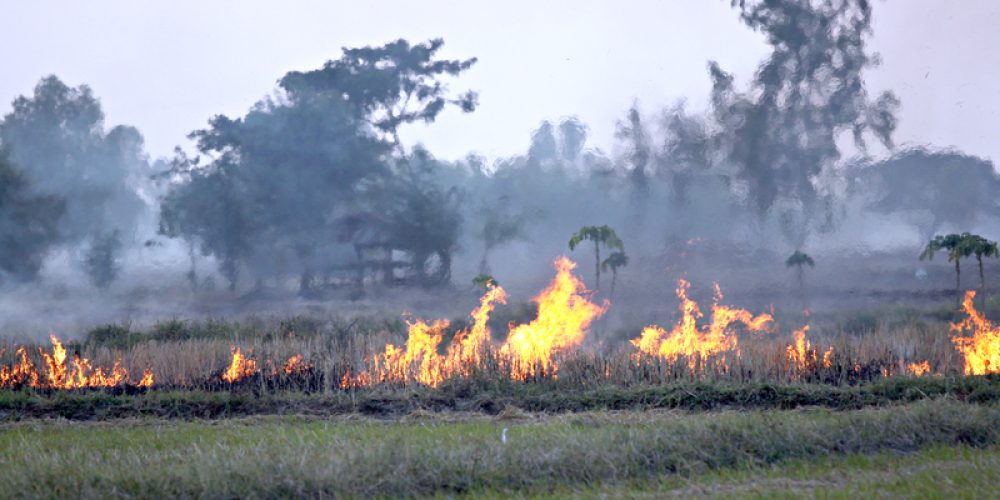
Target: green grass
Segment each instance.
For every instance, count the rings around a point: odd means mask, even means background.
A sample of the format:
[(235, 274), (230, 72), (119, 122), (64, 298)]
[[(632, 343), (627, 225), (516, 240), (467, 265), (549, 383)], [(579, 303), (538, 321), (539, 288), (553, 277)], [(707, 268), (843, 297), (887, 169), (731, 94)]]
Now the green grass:
[[(148, 497), (225, 497), (423, 495), (467, 493), (522, 494), (599, 491), (604, 486), (618, 493), (653, 491), (672, 482), (708, 476), (712, 485), (748, 479), (740, 471), (765, 477), (807, 470), (806, 460), (857, 455), (909, 453), (939, 446), (959, 445), (994, 450), (1000, 439), (1000, 407), (941, 399), (891, 407), (846, 411), (820, 409), (686, 414), (667, 411), (637, 412), (595, 412), (555, 415), (530, 414), (508, 409), (495, 417), (451, 413), (415, 412), (400, 419), (382, 420), (350, 415), (326, 420), (302, 417), (261, 417), (213, 421), (139, 420), (87, 423), (34, 420), (3, 425), (0, 434), (0, 482), (5, 485), (5, 495), (30, 497), (93, 496)], [(507, 444), (499, 440), (504, 427), (509, 428)]]
[[(937, 445), (910, 453), (886, 451), (871, 454), (854, 454), (793, 460), (769, 466), (714, 471), (687, 477), (668, 476), (641, 481), (630, 481), (594, 487), (564, 487), (538, 497), (606, 498), (610, 497), (661, 498), (665, 496), (739, 498), (800, 498), (804, 497), (849, 498), (893, 497), (900, 498), (989, 498), (998, 496), (997, 487), (1000, 482), (1000, 447), (975, 448), (961, 445)], [(491, 492), (490, 496), (502, 494)]]
[(702, 382), (679, 382), (661, 385), (632, 387), (602, 386), (587, 388), (564, 384), (557, 380), (532, 384), (510, 383), (451, 383), (436, 389), (424, 387), (383, 387), (345, 392), (316, 393), (255, 391), (253, 387), (235, 387), (234, 391), (158, 390), (129, 395), (116, 395), (100, 391), (72, 392), (57, 391), (47, 394), (28, 391), (0, 391), (0, 421), (45, 417), (56, 417), (77, 420), (141, 417), (181, 418), (225, 418), (237, 416), (302, 414), (327, 415), (360, 414), (391, 417), (404, 415), (414, 411), (462, 411), (494, 414), (511, 407), (526, 411), (554, 413), (605, 410), (632, 410), (673, 409), (695, 411), (730, 409), (790, 409), (813, 406), (844, 410), (904, 403), (945, 396), (975, 403), (1000, 403), (1000, 376), (976, 376), (972, 377), (897, 377), (857, 386), (833, 386), (822, 384), (789, 384)]

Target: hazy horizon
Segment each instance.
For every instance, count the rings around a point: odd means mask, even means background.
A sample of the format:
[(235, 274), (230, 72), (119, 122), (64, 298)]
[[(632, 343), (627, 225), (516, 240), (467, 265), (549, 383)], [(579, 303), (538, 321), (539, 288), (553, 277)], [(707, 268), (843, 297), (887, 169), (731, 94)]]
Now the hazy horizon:
[[(434, 2), (427, 4), (372, 2), (361, 4), (296, 3), (294, 11), (263, 2), (234, 2), (149, 4), (115, 1), (81, 4), (41, 2), (7, 4), (8, 18), (17, 20), (1, 34), (0, 55), (6, 63), (4, 79), (0, 80), (0, 114), (6, 114), (14, 97), (29, 94), (42, 76), (54, 74), (70, 85), (88, 84), (101, 100), (108, 124), (133, 124), (143, 133), (150, 158), (168, 157), (175, 145), (193, 149), (185, 136), (218, 113), (237, 117), (275, 89), (275, 81), (288, 70), (313, 70), (348, 46), (378, 45), (399, 38), (418, 41), (441, 36), (446, 42), (443, 57), (478, 57), (480, 62), (454, 85), (479, 91), (481, 105), (475, 114), (445, 113), (431, 126), (415, 125), (402, 129), (406, 144), (422, 142), (440, 158), (457, 159), (472, 151), (493, 159), (523, 152), (540, 121), (576, 115), (590, 128), (590, 144), (611, 153), (615, 125), (635, 99), (649, 116), (683, 98), (694, 112), (705, 109), (710, 88), (706, 62), (716, 60), (745, 86), (768, 49), (761, 36), (742, 25), (728, 2), (635, 2), (625, 7), (599, 2), (509, 2), (472, 8), (462, 3)], [(942, 14), (934, 1), (875, 2), (871, 50), (881, 54), (882, 66), (866, 73), (871, 93), (892, 89), (902, 100), (896, 144), (953, 147), (977, 156), (1000, 160), (1000, 146), (988, 132), (991, 120), (1000, 115), (1000, 93), (993, 91), (993, 78), (1000, 70), (1000, 59), (989, 55), (1000, 42), (1000, 4), (988, 1), (967, 2)]]

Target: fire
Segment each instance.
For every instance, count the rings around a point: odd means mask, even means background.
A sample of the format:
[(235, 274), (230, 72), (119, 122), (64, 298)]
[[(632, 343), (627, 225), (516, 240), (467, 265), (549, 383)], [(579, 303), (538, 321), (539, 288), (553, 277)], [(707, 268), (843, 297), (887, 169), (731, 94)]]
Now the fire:
[[(382, 381), (411, 382), (434, 386), (451, 377), (469, 377), (482, 367), (491, 346), (488, 324), (490, 314), (497, 305), (506, 303), (507, 295), (501, 287), (495, 286), (489, 288), (480, 301), (480, 306), (470, 313), (473, 326), (455, 334), (444, 354), (438, 352), (450, 323), (446, 320), (426, 321), (420, 319), (408, 323), (408, 336), (405, 348), (388, 344), (383, 352), (374, 356), (371, 365), (372, 377), (353, 376), (347, 371), (341, 381), (341, 387), (354, 387)], [(557, 369), (554, 357), (558, 354), (577, 347), (581, 344), (590, 324), (606, 309), (588, 300), (586, 287), (572, 272), (576, 265), (565, 257), (555, 261), (557, 273), (550, 285), (534, 299), (538, 306), (538, 315), (533, 321), (511, 328), (506, 341), (498, 350), (499, 357), (510, 367), (512, 378), (523, 380), (538, 373), (554, 375)]]
[(807, 324), (801, 328), (793, 332), (794, 344), (786, 346), (786, 352), (787, 358), (791, 367), (799, 371), (813, 370), (819, 367), (828, 368), (832, 366), (833, 347), (829, 347), (823, 354), (821, 361), (819, 357), (818, 350), (812, 346), (808, 339), (806, 339), (806, 334), (810, 328)]
[[(473, 320), (471, 328), (455, 334), (445, 354), (439, 354), (438, 350), (449, 324), (448, 320), (437, 320), (429, 323), (420, 319), (408, 323), (408, 339), (404, 349), (388, 343), (383, 353), (374, 356), (373, 363), (377, 379), (383, 381), (409, 382), (413, 381), (434, 387), (452, 376), (468, 376), (481, 366), (484, 354), (490, 343), (490, 332), (488, 326), (489, 315), (497, 304), (506, 303), (506, 292), (500, 287), (494, 286), (489, 288), (480, 300), (480, 306), (470, 313)], [(371, 379), (367, 377), (352, 377), (346, 372), (340, 384), (344, 387), (353, 387), (369, 383)]]
[(763, 313), (756, 316), (744, 309), (730, 308), (719, 304), (723, 297), (718, 285), (712, 307), (711, 323), (700, 328), (696, 322), (704, 316), (696, 302), (688, 297), (689, 282), (680, 279), (676, 291), (680, 304), (681, 318), (670, 332), (654, 324), (645, 328), (639, 337), (630, 341), (640, 352), (673, 360), (683, 356), (687, 358), (690, 367), (694, 369), (698, 361), (727, 352), (739, 353), (738, 340), (736, 334), (730, 331), (730, 326), (736, 323), (742, 323), (750, 330), (756, 332), (765, 330), (767, 324), (773, 320), (772, 314)]
[[(974, 300), (976, 291), (966, 291), (963, 303), (963, 309), (968, 317), (961, 322), (951, 324), (952, 341), (958, 351), (964, 355), (964, 374), (969, 375), (980, 375), (994, 373), (1000, 373), (1000, 327), (996, 327), (981, 313), (975, 309)], [(972, 330), (972, 337), (964, 336), (964, 332)]]
[(255, 374), (257, 370), (256, 361), (251, 358), (246, 358), (238, 347), (233, 349), (232, 354), (232, 359), (229, 367), (222, 375), (222, 379), (227, 382), (232, 383), (244, 378), (250, 377)]
[(282, 367), (282, 372), (286, 375), (291, 375), (307, 371), (313, 368), (313, 364), (304, 362), (304, 358), (302, 354), (296, 354), (287, 359)]
[[(116, 360), (111, 368), (94, 367), (90, 360), (74, 354), (69, 361), (67, 351), (57, 337), (50, 335), (52, 347), (51, 353), (40, 351), (43, 371), (39, 371), (23, 346), (18, 348), (15, 355), (16, 360), (13, 365), (0, 367), (0, 387), (9, 388), (28, 386), (36, 388), (69, 389), (111, 387), (129, 385), (129, 373), (121, 364), (121, 360)], [(146, 370), (141, 381), (137, 385), (141, 387), (152, 385), (152, 374)], [(143, 385), (148, 377), (149, 385)]]
[(553, 362), (554, 356), (579, 346), (583, 341), (590, 324), (606, 311), (606, 307), (595, 304), (587, 298), (588, 291), (581, 280), (571, 273), (577, 264), (562, 256), (555, 263), (557, 274), (549, 286), (534, 299), (538, 306), (537, 318), (529, 323), (513, 327), (500, 351), (501, 355), (510, 360), (513, 378), (523, 380), (540, 372), (555, 375), (558, 367)]
[(455, 373), (465, 376), (469, 376), (474, 368), (481, 366), (485, 350), (490, 346), (490, 332), (488, 326), (490, 314), (497, 304), (507, 304), (507, 295), (503, 288), (496, 286), (491, 286), (481, 299), (480, 306), (470, 314), (474, 321), (470, 329), (456, 334), (448, 351), (447, 365), (449, 373)]
[(907, 372), (915, 376), (924, 376), (930, 372), (929, 360), (925, 360), (921, 362), (913, 362), (907, 364)]
[(444, 358), (438, 354), (437, 349), (449, 324), (448, 320), (438, 320), (428, 323), (422, 320), (417, 320), (408, 324), (408, 337), (405, 349), (401, 349), (391, 344), (387, 345), (383, 354), (375, 356), (375, 365), (383, 375), (386, 380), (403, 381), (413, 380), (428, 385), (435, 386), (444, 379), (443, 366)]

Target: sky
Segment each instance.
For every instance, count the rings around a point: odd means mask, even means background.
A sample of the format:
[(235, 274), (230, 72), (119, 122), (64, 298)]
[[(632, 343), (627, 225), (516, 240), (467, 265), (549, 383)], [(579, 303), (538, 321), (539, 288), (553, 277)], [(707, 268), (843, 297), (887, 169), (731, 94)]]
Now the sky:
[[(479, 57), (475, 67), (449, 84), (454, 91), (478, 90), (481, 107), (471, 115), (448, 110), (433, 125), (413, 125), (401, 132), (405, 143), (423, 142), (438, 157), (455, 160), (473, 152), (493, 158), (526, 152), (531, 132), (541, 121), (576, 115), (590, 127), (590, 146), (612, 150), (615, 124), (635, 101), (650, 118), (682, 98), (694, 112), (705, 108), (709, 91), (707, 62), (713, 59), (745, 85), (768, 50), (761, 36), (740, 23), (728, 0), (612, 1), (506, 1), (502, 2), (412, 1), (317, 2), (205, 1), (136, 2), (132, 0), (77, 2), (0, 0), (0, 62), (0, 113), (6, 114), (14, 97), (30, 93), (40, 78), (53, 73), (70, 85), (89, 84), (104, 106), (107, 125), (130, 124), (143, 132), (151, 158), (168, 156), (176, 145), (192, 149), (186, 134), (205, 125), (212, 115), (241, 116), (259, 99), (273, 93), (278, 79), (289, 70), (311, 70), (338, 56), (342, 47), (377, 45), (402, 37), (414, 42), (442, 36), (446, 43), (440, 55), (451, 58)], [(1000, 113), (1000, 55), (1000, 2), (987, 1), (876, 0), (871, 49), (880, 53), (883, 65), (867, 74), (870, 93), (893, 89), (902, 100), (897, 144), (954, 147), (1000, 163), (1000, 135), (995, 132)]]

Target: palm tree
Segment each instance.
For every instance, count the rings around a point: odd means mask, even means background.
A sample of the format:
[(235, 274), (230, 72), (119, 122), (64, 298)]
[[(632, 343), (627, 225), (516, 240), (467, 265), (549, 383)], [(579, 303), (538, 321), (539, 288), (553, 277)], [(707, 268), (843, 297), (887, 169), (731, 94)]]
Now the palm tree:
[(965, 243), (970, 249), (977, 259), (981, 283), (981, 306), (984, 310), (987, 301), (983, 261), (983, 257), (994, 258), (1000, 257), (1000, 251), (997, 242), (989, 240), (979, 235), (970, 235)]
[(935, 253), (939, 251), (947, 251), (949, 262), (955, 262), (956, 278), (956, 297), (959, 304), (961, 300), (961, 282), (960, 259), (972, 255), (972, 247), (970, 246), (971, 236), (968, 232), (959, 234), (938, 235), (929, 242), (919, 257), (919, 260), (932, 259)]
[(595, 290), (600, 290), (600, 280), (601, 268), (600, 247), (603, 246), (608, 249), (615, 249), (624, 252), (624, 248), (623, 243), (614, 230), (605, 224), (601, 226), (585, 226), (573, 234), (568, 244), (570, 251), (572, 251), (581, 243), (588, 240), (594, 242), (595, 256), (595, 267), (596, 283)]
[(786, 259), (786, 267), (797, 267), (797, 278), (799, 285), (800, 291), (803, 301), (803, 306), (805, 307), (804, 271), (803, 265), (806, 265), (812, 267), (816, 266), (814, 260), (807, 254), (799, 250), (797, 250)]
[(627, 255), (622, 251), (615, 251), (608, 256), (602, 263), (601, 266), (602, 270), (606, 272), (610, 270), (612, 274), (612, 280), (609, 294), (609, 298), (613, 297), (616, 282), (617, 270), (628, 265), (629, 259)]

